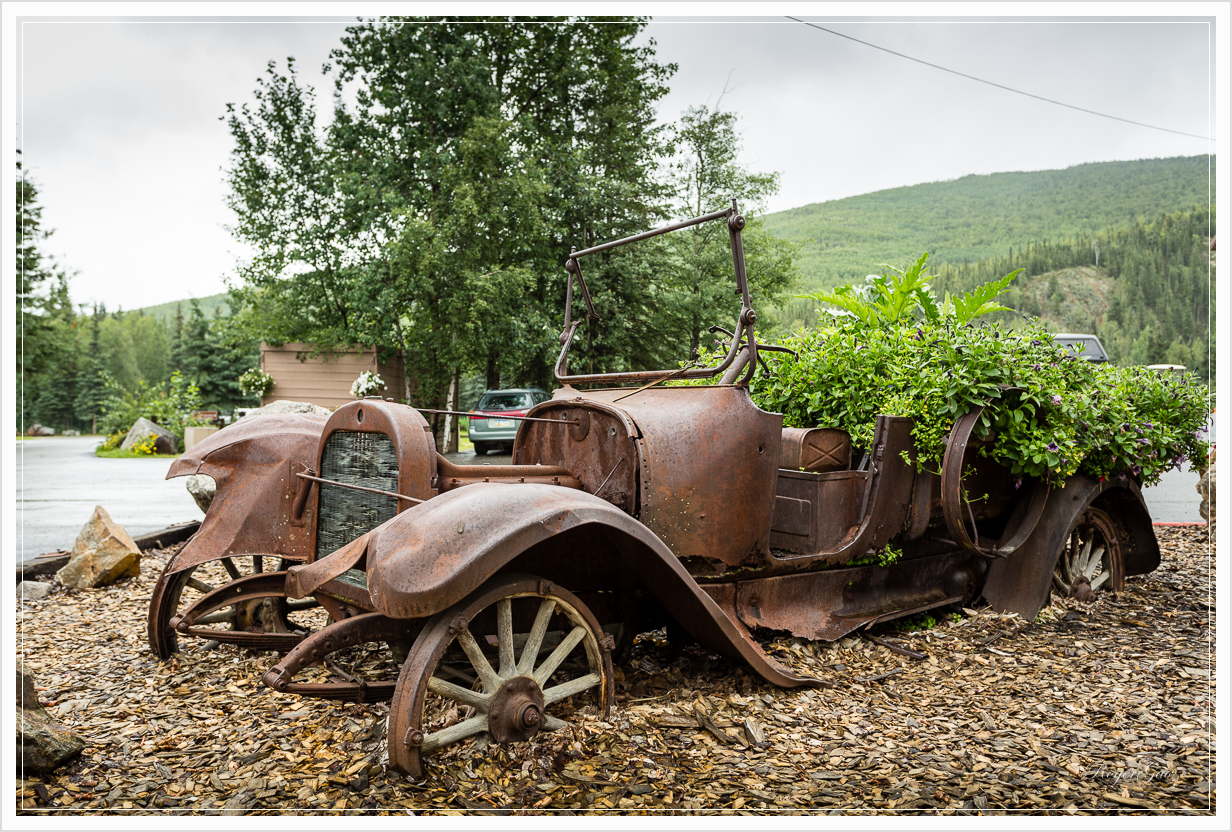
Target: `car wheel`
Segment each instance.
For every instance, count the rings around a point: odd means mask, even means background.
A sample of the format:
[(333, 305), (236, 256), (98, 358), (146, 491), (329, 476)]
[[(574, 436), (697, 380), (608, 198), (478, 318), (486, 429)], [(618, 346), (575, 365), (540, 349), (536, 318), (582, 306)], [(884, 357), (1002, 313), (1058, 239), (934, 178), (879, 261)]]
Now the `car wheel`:
[(479, 442), (473, 442), (473, 451), (476, 456), (482, 456), (487, 454), (489, 449), (487, 443)]

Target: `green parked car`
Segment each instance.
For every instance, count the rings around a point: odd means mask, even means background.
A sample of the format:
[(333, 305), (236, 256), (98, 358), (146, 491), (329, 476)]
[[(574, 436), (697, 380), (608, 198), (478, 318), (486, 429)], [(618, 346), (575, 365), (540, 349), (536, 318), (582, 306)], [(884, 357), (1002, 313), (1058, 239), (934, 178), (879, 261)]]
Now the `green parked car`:
[[(469, 419), (469, 437), (476, 455), (485, 455), (490, 450), (500, 449), (511, 454), (519, 420), (501, 417), (522, 416), (533, 406), (549, 399), (550, 395), (538, 387), (486, 391), (480, 398)], [(480, 418), (481, 413), (489, 418)]]

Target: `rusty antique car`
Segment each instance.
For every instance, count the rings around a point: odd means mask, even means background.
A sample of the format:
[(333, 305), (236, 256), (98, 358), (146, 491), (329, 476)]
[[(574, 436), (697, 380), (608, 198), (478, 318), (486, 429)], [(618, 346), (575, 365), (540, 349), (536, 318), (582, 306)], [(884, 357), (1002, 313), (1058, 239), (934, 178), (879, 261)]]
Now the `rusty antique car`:
[[(275, 691), (352, 701), (392, 700), (387, 735), (392, 766), (419, 778), (432, 752), (476, 735), (507, 743), (559, 728), (574, 707), (611, 708), (614, 696), (612, 653), (634, 635), (667, 625), (783, 687), (814, 684), (765, 655), (749, 630), (763, 628), (828, 641), (875, 623), (982, 597), (995, 609), (1033, 618), (1054, 590), (1079, 595), (1121, 589), (1125, 576), (1155, 570), (1161, 556), (1147, 510), (1134, 481), (1098, 481), (1079, 475), (1052, 489), (1037, 481), (1016, 489), (1007, 470), (977, 452), (978, 407), (954, 424), (939, 473), (916, 470), (909, 418), (880, 415), (870, 447), (853, 449), (847, 432), (829, 427), (792, 429), (751, 401), (748, 384), (768, 347), (757, 343), (741, 238), (744, 221), (732, 208), (571, 254), (555, 395), (521, 417), (511, 465), (457, 465), (437, 453), (430, 425), (416, 408), (377, 398), (353, 401), (328, 416), (278, 415), (247, 420), (214, 434), (174, 462), (167, 477), (203, 473), (215, 479), (218, 493), (199, 531), (168, 564), (152, 595), (147, 629), (152, 650), (165, 660), (186, 636), (285, 654), (263, 677)], [(595, 314), (580, 266), (585, 258), (623, 244), (706, 222), (726, 223), (741, 309), (725, 357), (718, 367), (575, 375), (568, 368), (575, 288)], [(337, 667), (330, 655), (362, 645), (388, 652), (391, 678), (361, 679)], [(889, 545), (902, 555), (887, 567), (876, 562)], [(664, 381), (708, 378), (715, 383), (671, 386)], [(310, 607), (321, 624), (304, 623)]]

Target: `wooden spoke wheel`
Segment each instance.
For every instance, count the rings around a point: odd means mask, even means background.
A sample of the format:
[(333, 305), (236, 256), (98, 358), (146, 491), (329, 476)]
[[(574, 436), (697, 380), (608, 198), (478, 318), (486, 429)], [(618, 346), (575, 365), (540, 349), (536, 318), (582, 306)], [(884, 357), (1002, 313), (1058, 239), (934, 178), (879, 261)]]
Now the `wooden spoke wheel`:
[(504, 575), (494, 578), (459, 603), (433, 617), (421, 633), (402, 668), (390, 710), (388, 738), (391, 763), (397, 769), (417, 779), (424, 777), (424, 759), (443, 748), (485, 733), (499, 743), (526, 741), (539, 732), (560, 729), (574, 709), (590, 705), (606, 715), (614, 695), (609, 643), (592, 613), (575, 595), (538, 578), (525, 575)]
[(1119, 592), (1124, 589), (1124, 569), (1123, 550), (1110, 514), (1092, 505), (1076, 521), (1060, 553), (1053, 575), (1053, 588), (1059, 595), (1085, 601), (1092, 600), (1095, 594), (1102, 591)]
[[(236, 580), (262, 572), (286, 568), (278, 559), (253, 555), (211, 561), (173, 573), (164, 572), (153, 590), (147, 621), (148, 638), (151, 649), (162, 661), (180, 650), (177, 633), (171, 622), (205, 595)], [(194, 623), (200, 637), (211, 638), (210, 632), (220, 633), (219, 640), (257, 649), (289, 649), (288, 645), (267, 643), (269, 636), (283, 636), (310, 632), (311, 625), (292, 619), (290, 614), (320, 606), (314, 599), (289, 603), (285, 597), (265, 597), (235, 603), (204, 615)]]

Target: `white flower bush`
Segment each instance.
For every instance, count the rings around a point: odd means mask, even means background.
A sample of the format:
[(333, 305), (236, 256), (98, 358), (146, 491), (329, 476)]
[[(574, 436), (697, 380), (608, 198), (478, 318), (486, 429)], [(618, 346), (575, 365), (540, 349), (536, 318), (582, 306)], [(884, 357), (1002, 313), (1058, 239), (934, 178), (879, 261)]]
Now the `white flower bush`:
[(379, 375), (366, 370), (354, 381), (350, 389), (350, 394), (356, 398), (362, 398), (376, 394), (387, 387), (386, 383), (381, 379)]

